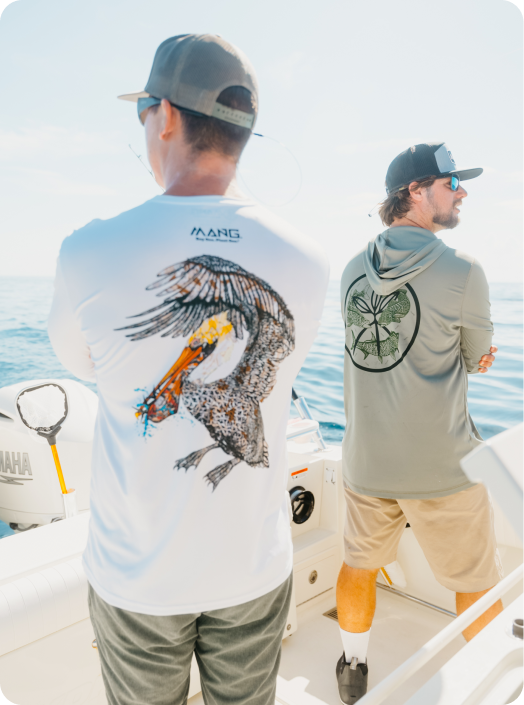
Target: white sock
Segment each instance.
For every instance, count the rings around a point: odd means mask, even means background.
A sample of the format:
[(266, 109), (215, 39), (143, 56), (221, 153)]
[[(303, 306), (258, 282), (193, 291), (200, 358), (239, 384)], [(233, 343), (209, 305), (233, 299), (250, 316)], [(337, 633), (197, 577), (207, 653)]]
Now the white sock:
[(340, 628), (340, 632), (342, 640), (345, 657), (347, 663), (351, 662), (352, 658), (357, 657), (359, 663), (367, 663), (367, 655), (370, 633), (371, 629), (366, 632), (360, 633), (355, 633), (346, 631)]

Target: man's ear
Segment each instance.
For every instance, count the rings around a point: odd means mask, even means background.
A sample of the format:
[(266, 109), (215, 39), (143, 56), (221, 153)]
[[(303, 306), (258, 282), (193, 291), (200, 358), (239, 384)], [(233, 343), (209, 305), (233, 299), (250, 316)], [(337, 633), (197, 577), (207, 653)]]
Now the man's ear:
[(422, 190), (418, 182), (413, 182), (409, 184), (409, 188), (410, 196), (415, 203), (420, 203), (423, 198), (422, 194)]
[(159, 134), (159, 138), (164, 141), (170, 139), (174, 133), (178, 132), (181, 128), (181, 123), (180, 112), (166, 99), (162, 99), (161, 106), (161, 116), (162, 126)]

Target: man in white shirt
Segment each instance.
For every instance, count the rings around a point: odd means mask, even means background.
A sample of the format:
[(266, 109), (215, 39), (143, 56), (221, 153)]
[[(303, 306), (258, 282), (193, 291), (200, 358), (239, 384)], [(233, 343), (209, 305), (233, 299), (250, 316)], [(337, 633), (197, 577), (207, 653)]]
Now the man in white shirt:
[(273, 704), (281, 643), (291, 596), (292, 547), (287, 506), (285, 431), (292, 385), (318, 329), (328, 278), (328, 264), (319, 246), (244, 196), (235, 187), (236, 164), (255, 124), (259, 93), (253, 68), (243, 53), (215, 35), (182, 35), (165, 40), (158, 48), (145, 92), (122, 97), (136, 102), (145, 131), (150, 165), (165, 193), (109, 221), (94, 221), (64, 240), (59, 257), (49, 332), (57, 356), (78, 377), (96, 381), (100, 402), (93, 449), (90, 533), (83, 562), (89, 583), (90, 611), (97, 639), (109, 705), (177, 705), (187, 701), (191, 657), (196, 654), (206, 703)]

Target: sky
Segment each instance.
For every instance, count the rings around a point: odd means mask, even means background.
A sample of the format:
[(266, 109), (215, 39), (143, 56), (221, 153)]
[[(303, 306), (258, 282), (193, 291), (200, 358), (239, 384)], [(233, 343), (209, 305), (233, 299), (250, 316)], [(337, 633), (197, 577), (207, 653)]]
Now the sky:
[(322, 244), (329, 255), (332, 279), (339, 279), (346, 262), (383, 228), (378, 216), (367, 214), (385, 196), (384, 180), (388, 165), (397, 154), (415, 143), (444, 139), (460, 168), (484, 166), (484, 175), (467, 183), (460, 227), (438, 234), (446, 243), (478, 258), (491, 282), (522, 281), (522, 67), (522, 13), (509, 0), (322, 0), (219, 0), (146, 0), (17, 0), (0, 2), (0, 103), (0, 275), (52, 276), (62, 239), (95, 218), (108, 219), (162, 192), (128, 146), (145, 155), (143, 131), (132, 104), (116, 100), (116, 95), (144, 89), (156, 48), (165, 38), (182, 33), (216, 33), (242, 49), (253, 62), (260, 82), (260, 111), (256, 129), (267, 138), (252, 137), (240, 164), (240, 185), (248, 193)]

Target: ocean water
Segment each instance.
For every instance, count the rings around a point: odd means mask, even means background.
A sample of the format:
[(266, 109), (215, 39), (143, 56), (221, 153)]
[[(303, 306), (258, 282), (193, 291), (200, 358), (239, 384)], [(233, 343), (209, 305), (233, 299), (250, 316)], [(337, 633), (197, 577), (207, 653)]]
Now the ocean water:
[[(23, 277), (0, 277), (0, 387), (29, 379), (50, 378), (73, 378), (59, 363), (53, 351), (47, 334), (46, 323), (52, 299), (53, 283), (51, 278)], [(491, 284), (492, 316), (495, 327), (495, 343), (499, 349), (494, 367), (485, 375), (469, 376), (469, 402), (470, 412), (483, 437), (488, 438), (522, 421), (523, 353), (522, 284)], [(344, 332), (339, 305), (339, 282), (330, 282), (318, 336), (296, 380), (295, 387), (298, 394), (306, 398), (313, 415), (320, 423), (324, 438), (330, 442), (341, 442), (344, 430), (343, 386)], [(94, 385), (86, 383), (92, 390), (97, 391)]]

